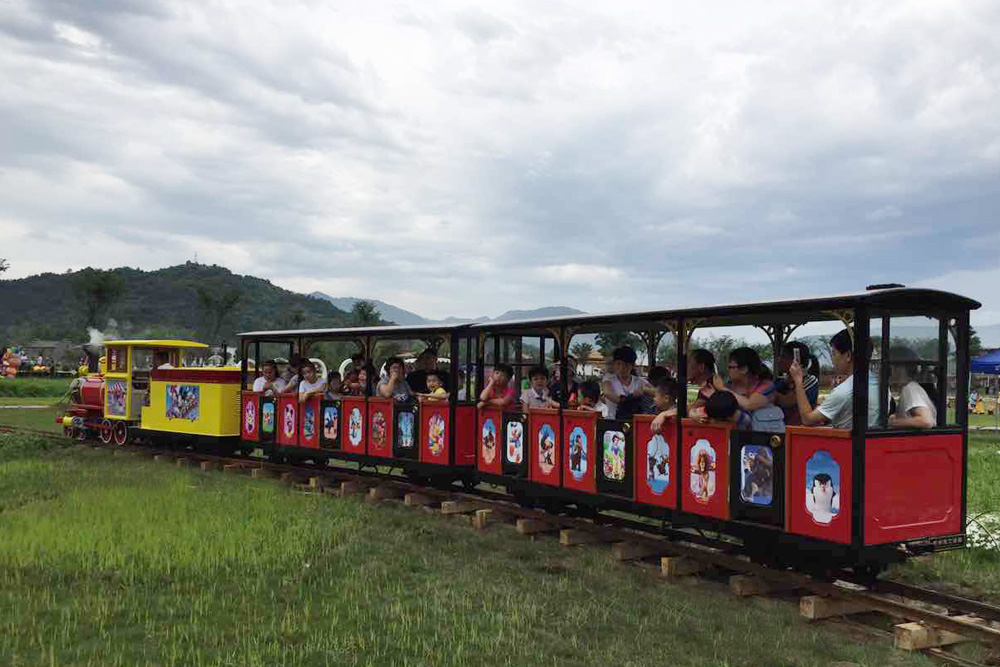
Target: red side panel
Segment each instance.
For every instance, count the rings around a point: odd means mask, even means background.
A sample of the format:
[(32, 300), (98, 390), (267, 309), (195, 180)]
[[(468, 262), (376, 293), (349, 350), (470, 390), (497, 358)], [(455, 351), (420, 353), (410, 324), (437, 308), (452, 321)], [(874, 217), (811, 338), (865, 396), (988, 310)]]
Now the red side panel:
[(309, 448), (319, 448), (320, 419), (320, 397), (313, 397), (299, 406), (300, 418), (299, 446)]
[(278, 444), (288, 446), (298, 446), (298, 437), (299, 405), (297, 395), (286, 395), (280, 397), (278, 401)]
[(449, 403), (442, 401), (422, 401), (420, 406), (421, 438), (419, 460), (424, 463), (432, 463), (440, 465), (449, 465), (450, 410)]
[(393, 399), (382, 397), (370, 397), (368, 403), (367, 452), (370, 456), (385, 458), (392, 458)]
[(502, 411), (498, 409), (479, 409), (478, 414), (478, 428), (477, 439), (478, 445), (477, 468), (480, 472), (497, 475), (502, 475), (502, 444), (503, 428)]
[(367, 419), (366, 402), (364, 397), (344, 397), (342, 401), (342, 413), (341, 418), (343, 431), (341, 440), (344, 453), (365, 454), (365, 433), (367, 429)]
[(852, 509), (852, 444), (849, 431), (818, 428), (788, 427), (786, 435), (786, 491), (785, 504), (786, 528), (788, 532), (841, 543), (851, 543)]
[(962, 483), (962, 436), (957, 433), (945, 435), (867, 439), (865, 450), (864, 541), (867, 545), (962, 533), (961, 501)]
[(730, 424), (703, 424), (685, 419), (683, 423), (680, 468), (683, 474), (682, 510), (691, 513), (726, 520), (730, 519), (729, 502), (729, 444)]
[(672, 420), (667, 421), (659, 433), (653, 433), (650, 426), (655, 416), (651, 415), (634, 415), (634, 497), (636, 502), (670, 508), (676, 508), (677, 502), (676, 484), (678, 477), (676, 470), (677, 464), (676, 421)]
[(258, 442), (260, 439), (260, 394), (255, 392), (241, 391), (241, 437), (243, 441)]
[(476, 431), (477, 423), (475, 405), (458, 405), (456, 409), (456, 421), (454, 426), (455, 434), (455, 450), (454, 465), (462, 467), (474, 467), (476, 463), (477, 444), (478, 440)]
[(558, 487), (560, 483), (561, 461), (560, 419), (558, 410), (542, 409), (531, 409), (529, 413), (529, 437), (530, 479), (535, 482)]
[(597, 413), (588, 411), (563, 411), (562, 429), (563, 452), (562, 477), (563, 487), (592, 494), (596, 493), (596, 474), (597, 461), (595, 441), (596, 437)]

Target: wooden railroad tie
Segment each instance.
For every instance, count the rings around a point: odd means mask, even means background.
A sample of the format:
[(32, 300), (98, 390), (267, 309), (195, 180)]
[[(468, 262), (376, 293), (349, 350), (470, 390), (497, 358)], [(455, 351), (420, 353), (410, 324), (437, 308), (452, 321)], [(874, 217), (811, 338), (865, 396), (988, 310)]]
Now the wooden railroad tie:
[(371, 502), (378, 502), (390, 499), (396, 499), (404, 495), (404, 492), (400, 489), (396, 487), (383, 485), (370, 488), (368, 491), (368, 495), (367, 500)]
[[(894, 644), (895, 648), (906, 650), (921, 650), (954, 644), (969, 641), (969, 638), (948, 630), (928, 626), (920, 622), (901, 623), (894, 626)], [(979, 624), (984, 623), (980, 618), (972, 616), (956, 616), (955, 620)]]
[(473, 502), (463, 501), (443, 501), (441, 504), (441, 513), (445, 515), (462, 514), (467, 514), (475, 511), (481, 508), (479, 504)]
[(485, 530), (492, 521), (493, 513), (492, 509), (477, 509), (473, 515), (472, 524), (473, 528), (480, 530)]
[(730, 577), (729, 581), (731, 593), (741, 597), (759, 595), (764, 595), (776, 592), (792, 590), (800, 585), (795, 582), (779, 582), (762, 578), (757, 576), (737, 574)]
[(842, 598), (829, 597), (814, 595), (800, 597), (799, 605), (800, 615), (808, 620), (819, 620), (837, 616), (842, 616), (866, 612), (873, 609), (864, 603)]
[(156, 454), (152, 459), (156, 462), (166, 462), (168, 459), (167, 455), (161, 454)]
[(251, 470), (251, 475), (253, 479), (269, 479), (274, 477), (274, 475), (269, 469), (262, 467), (256, 467)]
[(516, 520), (516, 528), (518, 533), (524, 535), (530, 535), (545, 532), (550, 532), (558, 529), (558, 526), (550, 522), (541, 519), (521, 517)]
[(596, 531), (572, 528), (560, 530), (559, 537), (559, 544), (563, 546), (571, 546), (609, 542), (614, 541), (611, 537), (603, 535)]
[(642, 559), (651, 556), (661, 556), (665, 553), (671, 552), (669, 546), (665, 544), (661, 545), (651, 542), (625, 542), (616, 542), (612, 547), (612, 555), (615, 560), (621, 561)]
[(190, 463), (188, 457), (178, 457), (176, 460), (176, 465), (179, 467), (188, 467)]
[(692, 558), (677, 556), (665, 556), (661, 558), (661, 575), (668, 578), (678, 578), (692, 575), (706, 570), (709, 566), (705, 563)]
[(223, 469), (223, 473), (238, 473), (242, 472), (242, 464), (236, 463), (232, 463), (228, 464), (224, 464)]
[(214, 461), (200, 461), (200, 470), (205, 471), (210, 471), (215, 470), (217, 466)]
[(314, 476), (309, 478), (308, 483), (309, 488), (315, 491), (322, 491), (327, 485), (328, 480), (323, 477)]
[(340, 483), (340, 495), (344, 496), (357, 494), (361, 492), (361, 485), (356, 481), (345, 481)]
[(405, 494), (404, 501), (406, 505), (417, 506), (426, 506), (434, 504), (437, 502), (434, 498), (418, 492), (410, 492)]

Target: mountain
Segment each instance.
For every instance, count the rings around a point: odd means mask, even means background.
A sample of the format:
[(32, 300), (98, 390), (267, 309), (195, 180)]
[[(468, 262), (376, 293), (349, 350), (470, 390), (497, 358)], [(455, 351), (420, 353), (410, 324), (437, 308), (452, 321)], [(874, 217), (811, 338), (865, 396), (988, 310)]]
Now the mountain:
[(419, 315), (376, 299), (362, 299), (354, 297), (343, 297), (335, 298), (321, 292), (313, 292), (307, 296), (327, 301), (342, 311), (349, 312), (358, 301), (364, 300), (372, 302), (376, 307), (383, 320), (400, 325), (414, 325), (427, 324), (431, 321)]
[(460, 324), (472, 322), (503, 321), (538, 318), (547, 318), (578, 314), (584, 314), (584, 312), (573, 308), (561, 306), (553, 307), (546, 307), (530, 310), (510, 310), (494, 318), (486, 316), (475, 318), (447, 317), (441, 320), (432, 320), (409, 311), (376, 299), (362, 299), (354, 297), (332, 297), (321, 292), (313, 292), (307, 296), (317, 299), (326, 300), (345, 312), (349, 312), (358, 301), (364, 300), (372, 302), (376, 307), (383, 319), (401, 325), (438, 324)]
[[(224, 267), (189, 263), (149, 272), (125, 267), (111, 270), (122, 280), (123, 292), (102, 317), (100, 327), (110, 324), (119, 337), (184, 337), (216, 345), (224, 340), (234, 345), (238, 331), (266, 329), (346, 326), (347, 314), (332, 304), (282, 289), (261, 278), (235, 274)], [(21, 344), (33, 339), (63, 339), (82, 342), (87, 340), (85, 312), (75, 286), (87, 270), (61, 274), (47, 273), (16, 280), (0, 280), (0, 344)], [(233, 310), (222, 322), (217, 341), (206, 340), (212, 328), (208, 314), (199, 307), (198, 288), (203, 288), (216, 297), (235, 291), (241, 295)]]

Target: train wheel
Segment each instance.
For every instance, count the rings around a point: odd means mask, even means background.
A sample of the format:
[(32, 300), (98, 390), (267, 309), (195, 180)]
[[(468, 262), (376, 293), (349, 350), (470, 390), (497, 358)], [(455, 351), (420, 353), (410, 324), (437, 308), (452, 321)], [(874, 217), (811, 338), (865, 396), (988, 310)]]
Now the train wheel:
[(120, 421), (115, 424), (113, 431), (113, 438), (116, 445), (123, 446), (128, 442), (129, 436), (129, 430), (127, 425), (124, 421)]
[(110, 420), (104, 419), (100, 425), (98, 435), (101, 442), (106, 445), (110, 444), (112, 441), (114, 428)]

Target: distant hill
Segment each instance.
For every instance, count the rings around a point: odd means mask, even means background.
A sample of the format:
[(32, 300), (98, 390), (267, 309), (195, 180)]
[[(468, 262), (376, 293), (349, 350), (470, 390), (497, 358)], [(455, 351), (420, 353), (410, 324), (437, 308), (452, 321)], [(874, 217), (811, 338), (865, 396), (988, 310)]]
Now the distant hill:
[[(199, 310), (197, 288), (202, 287), (217, 295), (237, 289), (242, 295), (233, 312), (223, 323), (219, 338), (235, 345), (237, 332), (245, 330), (343, 326), (347, 324), (347, 314), (330, 303), (280, 288), (263, 279), (235, 274), (224, 267), (189, 263), (149, 272), (125, 267), (113, 270), (124, 280), (124, 291), (121, 298), (112, 305), (104, 319), (112, 319), (120, 337), (178, 337), (193, 338), (212, 344), (222, 342), (205, 340), (205, 331), (210, 329), (203, 312)], [(24, 343), (32, 339), (63, 339), (82, 342), (88, 340), (83, 315), (74, 286), (81, 272), (68, 272), (63, 274), (48, 273), (15, 280), (0, 280), (0, 344)]]
[(474, 318), (448, 317), (441, 320), (432, 320), (412, 312), (376, 299), (363, 299), (355, 297), (332, 297), (321, 292), (313, 292), (307, 296), (325, 300), (348, 313), (358, 301), (364, 300), (372, 302), (377, 308), (383, 319), (401, 325), (438, 324), (459, 324), (471, 322), (504, 321), (523, 319), (555, 317), (578, 314), (584, 314), (584, 312), (573, 308), (560, 306), (552, 307), (546, 307), (530, 310), (510, 310), (494, 318), (486, 316)]

